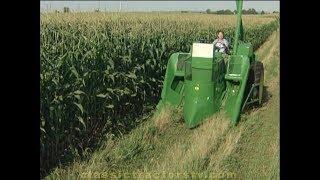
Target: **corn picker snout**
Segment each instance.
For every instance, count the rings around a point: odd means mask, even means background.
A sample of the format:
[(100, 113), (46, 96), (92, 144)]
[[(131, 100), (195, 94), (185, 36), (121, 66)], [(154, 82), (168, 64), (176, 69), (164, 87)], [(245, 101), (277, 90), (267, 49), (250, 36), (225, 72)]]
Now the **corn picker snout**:
[(258, 61), (253, 51), (252, 43), (248, 42), (244, 42), (243, 36), (242, 15), (242, 8), (243, 2), (242, 1), (236, 1), (237, 5), (237, 21), (234, 42), (232, 46), (230, 55), (219, 52), (215, 52), (215, 47), (213, 43), (193, 43), (192, 47), (189, 53), (184, 53), (178, 52), (171, 55), (168, 62), (160, 101), (157, 106), (158, 110), (169, 104), (175, 106), (183, 106), (184, 121), (189, 128), (194, 128), (207, 118), (220, 111), (224, 111), (234, 125), (239, 121), (240, 114), (248, 104), (261, 104), (262, 100), (264, 75), (264, 70), (262, 62)]

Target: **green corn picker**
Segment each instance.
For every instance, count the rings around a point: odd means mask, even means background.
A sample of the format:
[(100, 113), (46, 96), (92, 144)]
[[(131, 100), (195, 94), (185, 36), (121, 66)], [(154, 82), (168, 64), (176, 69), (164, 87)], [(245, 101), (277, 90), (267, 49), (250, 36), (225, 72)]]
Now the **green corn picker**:
[(168, 104), (178, 107), (183, 106), (184, 120), (188, 128), (194, 128), (202, 122), (208, 117), (218, 112), (223, 110), (227, 116), (231, 119), (232, 124), (236, 125), (244, 108), (250, 104), (256, 104), (260, 105), (262, 101), (264, 74), (264, 70), (262, 62), (258, 61), (253, 51), (252, 43), (243, 42), (242, 9), (243, 1), (236, 1), (237, 5), (237, 18), (234, 42), (231, 48), (231, 53), (226, 55), (219, 52), (215, 52), (215, 46), (211, 43), (193, 43), (190, 53), (173, 53), (170, 57), (168, 62), (160, 100), (157, 106), (157, 110), (159, 110)]

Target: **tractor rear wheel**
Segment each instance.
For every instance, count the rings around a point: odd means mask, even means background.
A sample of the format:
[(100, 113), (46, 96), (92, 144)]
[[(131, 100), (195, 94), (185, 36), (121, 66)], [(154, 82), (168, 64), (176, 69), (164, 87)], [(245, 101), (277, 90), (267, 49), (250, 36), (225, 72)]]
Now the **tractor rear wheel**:
[(264, 77), (264, 70), (263, 63), (259, 61), (255, 61), (251, 64), (253, 79), (253, 83), (255, 84), (259, 84), (253, 95), (254, 98), (259, 98), (259, 104), (263, 103), (262, 102), (263, 95)]

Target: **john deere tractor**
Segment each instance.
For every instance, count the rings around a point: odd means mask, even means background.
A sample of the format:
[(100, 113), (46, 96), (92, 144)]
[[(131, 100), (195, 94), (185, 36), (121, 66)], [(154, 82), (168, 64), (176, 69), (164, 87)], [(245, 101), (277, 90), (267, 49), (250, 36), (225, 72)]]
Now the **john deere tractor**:
[(160, 101), (157, 106), (158, 110), (169, 104), (176, 107), (183, 106), (184, 121), (189, 128), (196, 127), (208, 117), (220, 111), (224, 111), (234, 125), (238, 122), (240, 114), (248, 104), (261, 104), (262, 100), (264, 76), (264, 70), (262, 62), (258, 61), (253, 51), (253, 45), (249, 42), (244, 42), (243, 36), (242, 15), (242, 0), (237, 0), (237, 18), (235, 36), (230, 55), (226, 55), (215, 51), (215, 46), (211, 43), (193, 43), (192, 47), (189, 53), (184, 53), (178, 52), (171, 55), (168, 62)]

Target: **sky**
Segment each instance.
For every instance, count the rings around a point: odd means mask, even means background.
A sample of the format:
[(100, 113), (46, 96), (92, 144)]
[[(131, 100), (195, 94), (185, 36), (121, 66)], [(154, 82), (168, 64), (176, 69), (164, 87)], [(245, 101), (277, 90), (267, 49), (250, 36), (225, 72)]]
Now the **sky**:
[[(40, 1), (40, 8), (41, 12), (59, 10), (61, 11), (65, 6), (69, 7), (71, 11), (92, 11), (95, 9), (99, 9), (102, 11), (119, 11), (121, 8), (121, 11), (179, 11), (183, 10), (200, 11), (204, 11), (207, 9), (216, 10), (227, 9), (234, 10), (236, 9), (236, 5), (235, 1), (221, 1), (214, 0), (210, 1)], [(269, 12), (276, 11), (280, 11), (280, 1), (271, 0), (267, 1), (243, 1), (243, 9), (253, 8), (258, 11), (264, 10)]]

